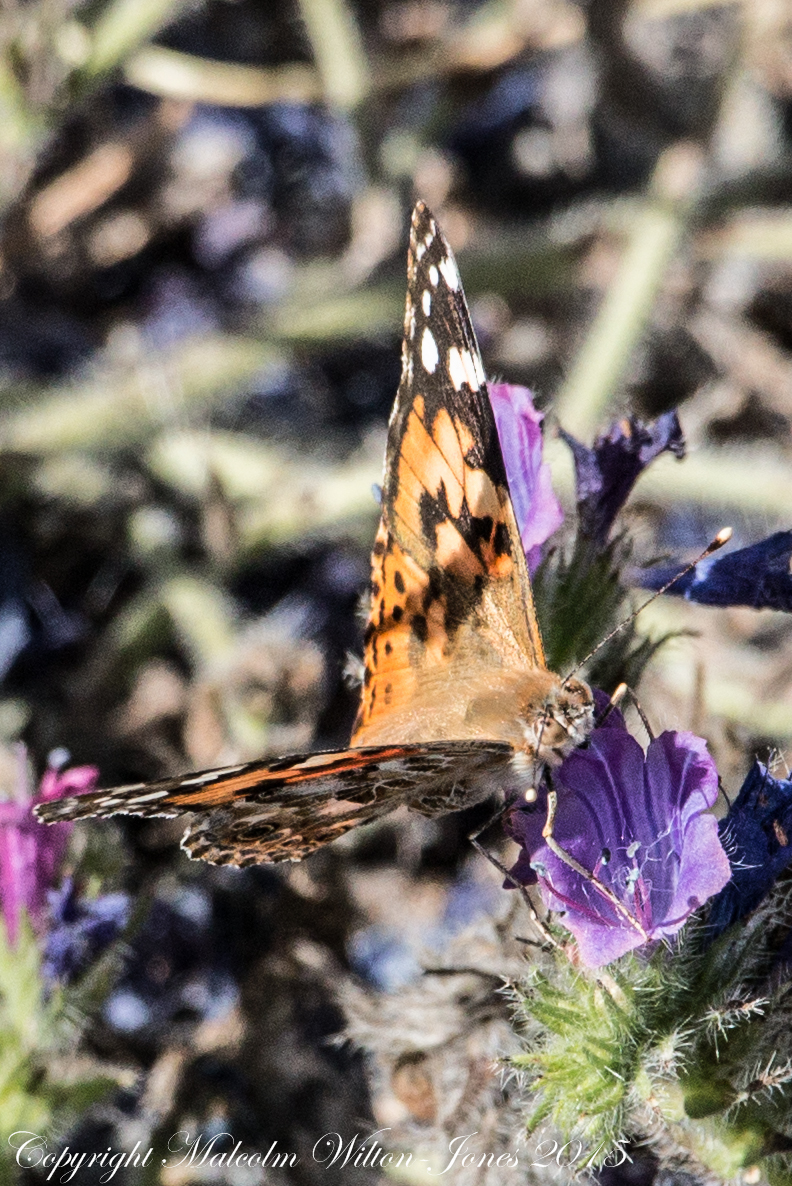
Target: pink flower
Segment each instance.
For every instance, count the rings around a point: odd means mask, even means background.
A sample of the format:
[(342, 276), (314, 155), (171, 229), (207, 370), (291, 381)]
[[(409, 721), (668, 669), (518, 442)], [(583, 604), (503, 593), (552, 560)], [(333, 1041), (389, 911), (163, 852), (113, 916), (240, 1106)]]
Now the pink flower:
[(541, 559), (541, 546), (556, 531), (563, 521), (563, 511), (553, 491), (549, 466), (543, 461), (542, 414), (535, 410), (530, 390), (519, 385), (488, 383), (488, 390), (495, 417), (513, 505), (529, 567), (533, 572)]
[(32, 796), (25, 747), (20, 745), (18, 749), (19, 767), (14, 799), (0, 802), (0, 905), (11, 945), (17, 941), (22, 910), (26, 912), (35, 926), (40, 926), (47, 906), (47, 893), (53, 887), (65, 853), (72, 825), (67, 822), (43, 829), (32, 813), (32, 807), (37, 803), (96, 788), (99, 771), (93, 766), (76, 767), (65, 771), (50, 767), (43, 776), (37, 795)]

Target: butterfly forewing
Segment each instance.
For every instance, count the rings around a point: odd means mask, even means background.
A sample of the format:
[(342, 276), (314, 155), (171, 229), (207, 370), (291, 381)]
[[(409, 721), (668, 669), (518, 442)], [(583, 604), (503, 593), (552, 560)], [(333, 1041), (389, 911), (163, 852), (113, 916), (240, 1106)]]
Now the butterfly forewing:
[[(544, 668), (544, 658), (525, 559), (509, 493), (505, 468), (480, 356), (453, 254), (425, 205), (416, 205), (411, 226), (401, 380), (389, 427), (383, 490), (382, 517), (372, 557), (371, 613), (365, 640), (365, 684), (353, 743), (381, 741), (398, 727), (405, 741), (424, 737), (429, 705), (435, 712), (434, 736), (442, 736), (446, 718), (453, 736), (466, 736), (459, 698), (464, 695), (469, 671)], [(443, 717), (444, 699), (450, 707)]]
[(529, 580), (478, 350), (453, 256), (427, 209), (420, 202), (412, 215), (402, 376), (389, 428), (381, 521), (372, 556), (371, 613), (365, 639), (365, 680), (351, 749), (241, 765), (40, 804), (35, 812), (45, 822), (120, 814), (193, 817), (182, 844), (193, 858), (238, 865), (300, 858), (359, 824), (373, 820), (403, 804), (429, 816), (459, 809), (513, 783), (515, 748), (524, 744), (520, 714), (530, 701), (539, 705), (553, 677), (546, 670)]

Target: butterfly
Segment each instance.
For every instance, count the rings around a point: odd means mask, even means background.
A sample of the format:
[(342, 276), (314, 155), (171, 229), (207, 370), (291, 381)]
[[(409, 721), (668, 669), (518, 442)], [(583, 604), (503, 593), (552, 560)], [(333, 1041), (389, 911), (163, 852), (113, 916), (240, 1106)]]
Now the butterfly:
[(360, 706), (349, 747), (343, 751), (299, 754), (111, 789), (40, 804), (36, 813), (45, 823), (116, 814), (191, 817), (182, 845), (191, 858), (239, 866), (301, 858), (356, 826), (371, 821), (403, 805), (429, 817), (472, 806), (498, 792), (529, 791), (543, 765), (555, 766), (588, 736), (594, 724), (593, 694), (581, 679), (562, 680), (546, 666), (529, 577), (480, 356), (454, 256), (426, 205), (417, 203), (411, 221), (401, 378), (389, 424), (382, 493), (382, 515), (372, 554), (370, 615), (364, 638), (364, 670)]

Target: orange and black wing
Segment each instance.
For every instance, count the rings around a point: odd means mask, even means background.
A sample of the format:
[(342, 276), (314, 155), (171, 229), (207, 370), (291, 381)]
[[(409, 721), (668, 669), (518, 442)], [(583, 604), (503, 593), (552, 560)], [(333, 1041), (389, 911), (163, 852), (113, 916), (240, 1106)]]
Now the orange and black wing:
[(35, 809), (37, 817), (45, 823), (119, 815), (174, 817), (195, 813), (181, 844), (192, 858), (239, 866), (300, 859), (359, 824), (370, 822), (405, 803), (428, 816), (456, 810), (485, 795), (498, 768), (506, 767), (512, 754), (511, 746), (497, 742), (463, 741), (433, 745), (391, 746), (290, 756), (270, 763), (256, 762), (142, 784), (137, 784), (41, 803)]
[(509, 492), (504, 463), (480, 356), (453, 254), (428, 209), (420, 202), (412, 214), (401, 379), (389, 427), (382, 500), (382, 518), (372, 556), (371, 612), (365, 640), (365, 685), (352, 743), (367, 744), (387, 736), (387, 716), (406, 712), (430, 688), (432, 697), (453, 696), (470, 669), (545, 667), (527, 568)]

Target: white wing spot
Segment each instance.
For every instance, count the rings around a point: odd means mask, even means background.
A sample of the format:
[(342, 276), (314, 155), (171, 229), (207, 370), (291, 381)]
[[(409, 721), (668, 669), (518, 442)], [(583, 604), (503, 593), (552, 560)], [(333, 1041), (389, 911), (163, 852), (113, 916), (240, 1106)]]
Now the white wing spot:
[(450, 256), (443, 259), (440, 263), (439, 268), (444, 277), (449, 288), (455, 291), (460, 288), (461, 283), (458, 271), (454, 260)]
[(327, 755), (323, 753), (318, 753), (310, 755), (301, 762), (295, 763), (292, 769), (297, 770), (305, 768), (321, 767), (327, 764)]
[(415, 254), (418, 261), (421, 260), (426, 251), (426, 247), (424, 243), (420, 241), (416, 246)]
[(449, 376), (454, 387), (458, 391), (460, 391), (466, 378), (463, 364), (459, 349), (456, 347), (449, 348), (448, 363), (448, 368)]
[(437, 269), (435, 265), (431, 265), (429, 269), (429, 277), (431, 285), (436, 288), (438, 283), (439, 278), (439, 274)]
[(244, 769), (244, 764), (239, 764), (202, 773), (188, 778), (184, 778), (179, 781), (179, 788), (183, 787), (196, 785), (199, 786), (211, 783), (217, 778), (223, 776), (236, 773)]
[(378, 772), (388, 774), (393, 773), (401, 775), (405, 773), (405, 767), (403, 761), (397, 759), (383, 761), (378, 763)]
[(425, 289), (422, 294), (422, 306), (424, 314), (428, 317), (431, 311), (431, 295), (428, 289)]
[(421, 356), (424, 368), (429, 374), (434, 373), (439, 361), (439, 355), (435, 339), (427, 326), (424, 330), (421, 347)]
[(460, 391), (465, 382), (472, 390), (477, 391), (481, 385), (477, 374), (481, 369), (480, 363), (476, 366), (474, 359), (470, 352), (466, 349), (460, 351), (458, 347), (454, 346), (449, 349), (448, 360), (448, 371), (450, 379), (456, 390)]
[(462, 360), (467, 378), (468, 383), (472, 390), (477, 391), (480, 385), (478, 377), (478, 369), (472, 353), (467, 350), (461, 351)]
[(413, 338), (415, 330), (415, 310), (409, 291), (406, 297), (404, 331), (406, 337)]

